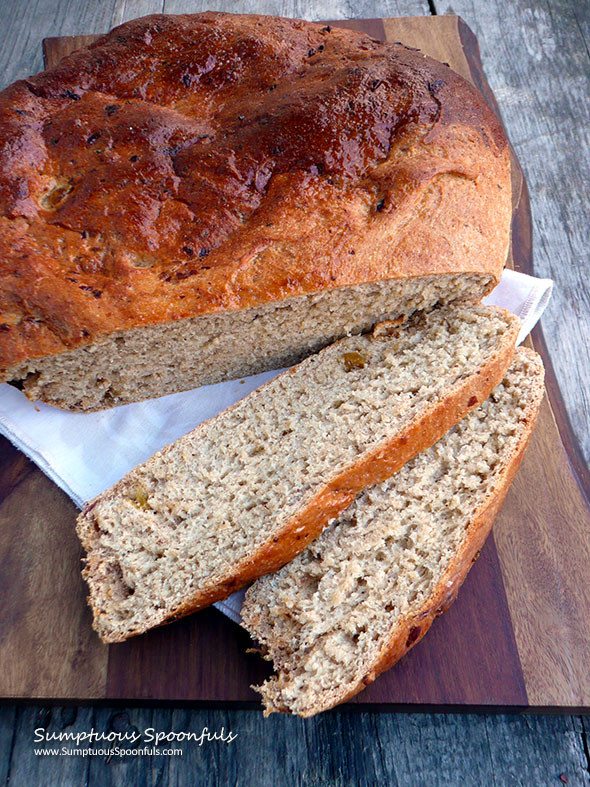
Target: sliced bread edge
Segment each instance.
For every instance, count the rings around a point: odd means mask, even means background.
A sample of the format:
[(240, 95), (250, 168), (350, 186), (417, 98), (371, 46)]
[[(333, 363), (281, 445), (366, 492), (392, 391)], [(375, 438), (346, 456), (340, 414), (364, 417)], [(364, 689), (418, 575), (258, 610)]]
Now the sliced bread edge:
[[(531, 349), (520, 347), (518, 352), (526, 355), (536, 368), (537, 380), (533, 389), (534, 395), (527, 412), (526, 427), (502, 470), (499, 482), (488, 495), (475, 513), (469, 524), (469, 535), (441, 578), (433, 592), (420, 609), (399, 621), (379, 650), (377, 657), (363, 668), (362, 673), (355, 681), (343, 686), (336, 686), (323, 700), (298, 711), (297, 715), (305, 718), (310, 717), (347, 701), (367, 687), (381, 674), (390, 668), (424, 637), (435, 619), (450, 608), (489, 534), (493, 524), (519, 468), (527, 447), (533, 434), (544, 393), (543, 377), (544, 373), (541, 357)], [(276, 684), (276, 677), (272, 677), (262, 685), (252, 687), (262, 695), (265, 708), (264, 715), (268, 717), (272, 712), (293, 713), (283, 700), (280, 689)], [(260, 625), (253, 598), (253, 593), (249, 591), (242, 609), (242, 623), (255, 638)], [(263, 643), (263, 653), (267, 649)]]

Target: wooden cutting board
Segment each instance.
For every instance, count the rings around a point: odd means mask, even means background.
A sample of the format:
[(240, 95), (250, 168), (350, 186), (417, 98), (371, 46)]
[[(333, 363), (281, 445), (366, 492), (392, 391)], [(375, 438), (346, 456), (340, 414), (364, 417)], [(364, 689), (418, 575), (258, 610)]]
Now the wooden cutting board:
[[(489, 539), (450, 612), (436, 621), (429, 635), (400, 662), (352, 702), (362, 706), (590, 708), (590, 510), (590, 477), (572, 435), (540, 329), (534, 330), (532, 342), (546, 362), (548, 398), (544, 401), (535, 436)], [(0, 445), (0, 593), (0, 696), (13, 698), (158, 700), (257, 704), (257, 696), (249, 687), (263, 679), (270, 669), (255, 655), (245, 653), (250, 641), (245, 632), (212, 608), (123, 644), (104, 646), (93, 633), (80, 572), (80, 549), (74, 531), (75, 508), (63, 492), (4, 440)], [(378, 38), (412, 45), (443, 61), (479, 87), (493, 107), (498, 110), (481, 68), (477, 43), (471, 30), (456, 16), (360, 20), (331, 23), (362, 30)], [(531, 224), (526, 182), (514, 157), (513, 175), (514, 211), (511, 266), (532, 274)], [(47, 66), (95, 39), (96, 35), (46, 39), (43, 43)]]

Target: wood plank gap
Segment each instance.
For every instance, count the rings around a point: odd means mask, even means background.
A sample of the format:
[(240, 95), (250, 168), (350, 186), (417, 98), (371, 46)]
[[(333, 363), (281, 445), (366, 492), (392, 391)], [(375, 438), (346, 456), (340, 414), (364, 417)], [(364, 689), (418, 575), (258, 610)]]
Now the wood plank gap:
[(13, 762), (13, 758), (17, 739), (18, 719), (19, 714), (22, 712), (22, 708), (18, 707), (15, 710), (10, 746), (7, 758), (8, 762), (7, 767), (5, 783), (8, 786), (11, 782), (11, 775)]
[(590, 777), (590, 751), (588, 737), (588, 731), (586, 728), (587, 721), (584, 716), (580, 716), (581, 728), (581, 738), (583, 749), (584, 755), (586, 759), (586, 769)]

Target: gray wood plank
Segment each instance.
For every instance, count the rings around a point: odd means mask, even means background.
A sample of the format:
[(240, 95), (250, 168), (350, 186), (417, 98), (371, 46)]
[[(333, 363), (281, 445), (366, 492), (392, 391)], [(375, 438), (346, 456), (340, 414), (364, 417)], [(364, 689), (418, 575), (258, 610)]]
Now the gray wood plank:
[(116, 0), (37, 0), (37, 2), (22, 2), (22, 0), (2, 0), (1, 6), (2, 16), (2, 46), (0, 50), (0, 89), (18, 79), (43, 69), (41, 42), (44, 37), (90, 32), (95, 33), (103, 33), (109, 29)]
[[(215, 785), (339, 785), (357, 787), (382, 784), (412, 787), (416, 785), (562, 785), (577, 787), (590, 784), (584, 734), (590, 720), (567, 716), (474, 715), (462, 714), (379, 714), (335, 712), (307, 720), (274, 715), (266, 719), (257, 711), (98, 708), (92, 709), (20, 707), (17, 712), (15, 741), (5, 769), (11, 787), (87, 784), (91, 787), (126, 787), (130, 785), (173, 785), (180, 787)], [(238, 737), (230, 743), (193, 741), (174, 744), (183, 754), (174, 756), (101, 756), (84, 757), (33, 756), (32, 731), (41, 725), (50, 732), (71, 731), (127, 732), (154, 729), (169, 732), (231, 732)], [(8, 746), (0, 740), (0, 755)], [(4, 713), (0, 718), (10, 724), (11, 719)]]
[(570, 785), (588, 785), (590, 781), (584, 731), (581, 717), (554, 716), (500, 716), (484, 718), (493, 774), (496, 784), (517, 785), (526, 784), (537, 785), (566, 783)]
[(226, 0), (165, 0), (164, 9), (166, 13), (193, 13), (207, 10), (220, 11), (230, 11), (236, 13), (259, 13), (301, 18), (311, 20), (387, 17), (430, 14), (428, 0), (233, 0), (233, 2)]
[[(92, 758), (89, 768), (88, 783), (108, 787), (135, 785), (169, 785), (168, 770), (170, 758), (165, 756), (136, 755), (128, 754), (123, 755), (114, 753), (111, 757), (100, 757)], [(96, 708), (95, 728), (106, 733), (113, 732), (124, 734), (140, 734), (151, 728), (167, 731), (172, 729), (170, 721), (171, 711), (166, 709), (158, 710), (147, 708), (124, 710), (109, 708)], [(149, 743), (139, 742), (137, 747), (152, 748), (153, 744)], [(121, 748), (128, 750), (137, 744), (124, 744)], [(160, 744), (161, 749), (169, 744)]]
[(510, 137), (526, 175), (530, 191), (534, 230), (535, 272), (556, 280), (556, 287), (551, 304), (542, 321), (544, 332), (568, 413), (586, 460), (590, 462), (590, 292), (587, 276), (590, 265), (590, 247), (588, 243), (590, 163), (590, 53), (590, 3), (570, 0), (545, 0), (532, 4), (527, 0), (488, 0), (484, 3), (473, 0), (435, 0), (436, 12), (460, 14), (478, 37), (485, 72), (498, 101)]
[(0, 784), (4, 784), (8, 782), (12, 752), (15, 740), (16, 730), (15, 726), (17, 710), (15, 706), (0, 706)]
[[(15, 737), (9, 764), (9, 785), (37, 785), (41, 787), (69, 787), (86, 784), (89, 765), (89, 758), (78, 756), (36, 755), (35, 748), (46, 745), (35, 743), (35, 729), (43, 729), (49, 733), (90, 731), (94, 725), (94, 710), (90, 708), (64, 708), (20, 707), (17, 711), (14, 727)], [(62, 745), (73, 746), (70, 742), (46, 743), (49, 748), (61, 748)]]
[(111, 21), (112, 28), (129, 20), (146, 15), (156, 13), (162, 13), (165, 0), (115, 0), (115, 5)]

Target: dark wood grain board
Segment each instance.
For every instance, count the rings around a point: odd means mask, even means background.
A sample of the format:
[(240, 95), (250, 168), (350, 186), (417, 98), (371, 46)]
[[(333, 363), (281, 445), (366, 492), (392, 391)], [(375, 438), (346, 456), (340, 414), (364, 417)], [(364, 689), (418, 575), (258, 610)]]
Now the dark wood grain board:
[[(544, 403), (536, 434), (490, 538), (451, 610), (436, 622), (429, 634), (410, 654), (352, 702), (362, 706), (418, 706), (590, 707), (590, 677), (585, 665), (590, 648), (590, 515), (588, 503), (588, 475), (566, 417), (539, 329), (532, 336), (548, 367), (548, 398)], [(248, 636), (213, 608), (120, 645), (103, 646), (91, 630), (79, 570), (80, 550), (73, 532), (75, 510), (69, 499), (20, 454), (3, 441), (0, 462), (0, 580), (2, 596), (0, 611), (0, 696), (55, 699), (121, 699), (256, 703), (256, 696), (249, 687), (266, 676), (269, 667), (253, 654), (246, 654)], [(336, 21), (331, 24), (361, 29), (377, 37), (413, 45), (445, 62), (476, 84), (495, 108), (495, 103), (481, 68), (477, 43), (470, 29), (456, 16)], [(513, 233), (510, 265), (532, 273), (530, 213), (525, 181), (517, 161), (513, 156)], [(44, 54), (48, 66), (94, 39), (94, 35), (45, 39)]]

